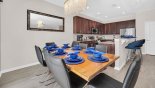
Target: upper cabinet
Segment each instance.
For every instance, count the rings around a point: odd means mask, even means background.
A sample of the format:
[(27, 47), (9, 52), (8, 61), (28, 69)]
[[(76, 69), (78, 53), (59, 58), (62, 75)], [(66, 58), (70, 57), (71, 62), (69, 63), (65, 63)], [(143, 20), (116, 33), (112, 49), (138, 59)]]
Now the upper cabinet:
[(76, 15), (73, 19), (73, 27), (74, 31), (73, 29), (74, 34), (95, 34), (92, 32), (92, 28), (98, 29), (96, 30), (98, 31), (97, 34), (106, 34), (104, 35), (108, 34), (106, 35), (114, 34), (118, 34), (120, 33), (120, 29), (133, 28), (135, 28), (135, 20), (130, 20), (118, 22), (108, 23), (105, 24), (98, 22), (87, 19), (77, 16)]

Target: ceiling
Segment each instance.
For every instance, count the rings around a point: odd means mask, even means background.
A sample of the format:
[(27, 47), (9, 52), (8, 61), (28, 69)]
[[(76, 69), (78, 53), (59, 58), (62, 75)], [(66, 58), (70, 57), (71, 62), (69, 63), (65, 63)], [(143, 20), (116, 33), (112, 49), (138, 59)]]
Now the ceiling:
[[(108, 21), (106, 20), (121, 18), (125, 17), (129, 17), (134, 18), (136, 13), (139, 12), (152, 9), (155, 9), (155, 0), (88, 0), (87, 6), (89, 7), (84, 11), (80, 14), (90, 17), (92, 17), (94, 19), (99, 20), (103, 22)], [(64, 0), (45, 0), (51, 3), (55, 4), (62, 7), (64, 6)]]

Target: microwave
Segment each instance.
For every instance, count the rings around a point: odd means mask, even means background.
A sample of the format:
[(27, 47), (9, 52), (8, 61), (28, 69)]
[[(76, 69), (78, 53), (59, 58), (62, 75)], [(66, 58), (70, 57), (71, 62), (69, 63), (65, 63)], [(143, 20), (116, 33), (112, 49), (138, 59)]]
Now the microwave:
[(96, 28), (92, 28), (91, 31), (92, 34), (98, 34), (98, 29)]

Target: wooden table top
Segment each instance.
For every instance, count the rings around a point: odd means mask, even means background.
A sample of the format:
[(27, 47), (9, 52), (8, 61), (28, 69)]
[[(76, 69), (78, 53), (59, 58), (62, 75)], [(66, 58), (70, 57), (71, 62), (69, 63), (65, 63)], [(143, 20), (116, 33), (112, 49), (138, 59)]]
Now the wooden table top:
[[(74, 73), (87, 81), (89, 81), (96, 76), (101, 72), (108, 66), (112, 64), (113, 62), (119, 58), (119, 57), (112, 54), (105, 54), (104, 56), (110, 59), (109, 60), (108, 62), (100, 63), (93, 62), (89, 60), (88, 59), (88, 54), (84, 53), (84, 50), (81, 50), (79, 54), (78, 54), (79, 56), (84, 58), (85, 60), (86, 61), (80, 64), (74, 65), (67, 65), (67, 66), (70, 70), (71, 71)], [(70, 49), (67, 49), (66, 52), (74, 52)], [(58, 56), (58, 57), (63, 59), (66, 57), (64, 56)]]

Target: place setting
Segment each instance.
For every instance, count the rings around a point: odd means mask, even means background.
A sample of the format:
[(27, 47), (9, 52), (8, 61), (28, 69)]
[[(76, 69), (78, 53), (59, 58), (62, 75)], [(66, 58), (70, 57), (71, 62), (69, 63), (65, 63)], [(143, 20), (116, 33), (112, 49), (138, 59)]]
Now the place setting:
[(65, 63), (68, 64), (72, 64), (72, 65), (76, 64), (80, 64), (84, 62), (85, 61), (82, 57), (78, 56), (79, 52), (72, 52), (68, 54), (64, 59)]
[(82, 50), (81, 46), (79, 45), (74, 45), (74, 47), (72, 47), (72, 50)]
[(59, 47), (54, 43), (48, 46), (46, 44), (45, 48), (50, 52), (50, 51), (54, 51)]
[(62, 48), (65, 49), (66, 49), (70, 48), (69, 43), (65, 43), (67, 44), (63, 44)]
[(95, 50), (95, 47), (88, 47), (84, 52), (87, 54), (93, 54)]
[(104, 52), (94, 51), (93, 54), (88, 56), (88, 59), (91, 61), (99, 63), (108, 62), (110, 60), (108, 58), (104, 56), (105, 53)]
[(67, 54), (67, 52), (64, 52), (66, 51), (62, 48), (57, 48), (55, 52), (54, 51), (54, 56), (59, 56)]

